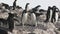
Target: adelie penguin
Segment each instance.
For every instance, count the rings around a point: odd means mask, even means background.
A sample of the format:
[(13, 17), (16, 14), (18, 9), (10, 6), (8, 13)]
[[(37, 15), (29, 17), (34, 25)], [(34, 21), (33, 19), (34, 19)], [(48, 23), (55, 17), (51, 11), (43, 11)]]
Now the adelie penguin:
[(59, 9), (57, 8), (56, 7), (55, 18), (55, 22), (59, 21), (58, 20)]
[(22, 26), (23, 24), (23, 28), (24, 30), (24, 25), (27, 20), (28, 14), (29, 13), (28, 8), (29, 3), (27, 3), (25, 7), (25, 9), (22, 13), (21, 20)]
[(13, 10), (15, 10), (16, 5), (16, 1), (18, 0), (15, 0), (13, 3)]
[(52, 7), (49, 6), (47, 12), (46, 16), (46, 20), (43, 22), (47, 22), (51, 21), (52, 15)]
[[(37, 13), (39, 12), (39, 9), (40, 5), (37, 6), (33, 8), (31, 13), (33, 17), (31, 17), (33, 21), (34, 20), (35, 22), (35, 27), (37, 27), (38, 22), (37, 24), (38, 20), (38, 18), (37, 17), (41, 14)], [(34, 18), (34, 19), (33, 19), (33, 18)]]
[(53, 22), (57, 22), (58, 20), (59, 9), (55, 6), (51, 7), (53, 8), (53, 13), (51, 21), (53, 24)]

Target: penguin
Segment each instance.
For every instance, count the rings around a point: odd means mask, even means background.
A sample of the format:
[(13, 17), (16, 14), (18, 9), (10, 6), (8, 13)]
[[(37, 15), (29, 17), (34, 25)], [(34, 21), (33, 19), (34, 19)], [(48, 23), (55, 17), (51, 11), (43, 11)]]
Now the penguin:
[[(37, 27), (37, 24), (38, 24), (38, 18), (37, 18), (40, 14), (39, 14), (39, 7), (40, 7), (40, 5), (37, 5), (36, 7), (32, 8), (32, 12), (31, 13), (32, 13), (33, 17), (32, 17), (32, 20), (34, 20), (35, 23), (35, 27)], [(33, 18), (35, 18), (33, 19)]]
[(52, 23), (55, 22), (55, 18), (56, 12), (56, 6), (53, 6), (52, 9), (53, 11), (51, 21)]
[(55, 16), (55, 22), (59, 21), (58, 20), (59, 9), (56, 7)]
[(49, 22), (51, 22), (52, 15), (53, 11), (51, 7), (50, 11), (50, 15)]
[(15, 0), (13, 3), (13, 10), (15, 10), (16, 5), (16, 1), (18, 0)]
[(45, 22), (47, 22), (51, 21), (52, 15), (52, 7), (49, 6), (47, 11), (46, 18)]
[(27, 20), (28, 15), (29, 11), (28, 13), (28, 7), (29, 3), (27, 3), (25, 7), (25, 9), (22, 13), (21, 20), (22, 26), (23, 24), (23, 28), (24, 30), (24, 25)]

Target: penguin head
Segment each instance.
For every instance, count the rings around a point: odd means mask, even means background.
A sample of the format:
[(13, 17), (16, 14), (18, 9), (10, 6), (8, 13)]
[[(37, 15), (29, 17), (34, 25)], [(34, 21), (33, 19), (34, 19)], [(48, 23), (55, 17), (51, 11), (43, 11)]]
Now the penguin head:
[(27, 5), (31, 4), (29, 3), (25, 4)]
[(52, 7), (53, 9), (57, 7), (55, 6)]

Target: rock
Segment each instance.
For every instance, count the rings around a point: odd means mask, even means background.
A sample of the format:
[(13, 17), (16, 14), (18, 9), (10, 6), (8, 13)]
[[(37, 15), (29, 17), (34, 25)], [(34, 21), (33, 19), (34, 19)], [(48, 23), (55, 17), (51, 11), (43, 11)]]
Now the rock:
[(8, 14), (7, 12), (3, 13), (0, 13), (0, 18), (7, 19), (9, 15)]
[(30, 31), (23, 31), (23, 34), (25, 34), (32, 33)]
[(56, 29), (55, 32), (56, 34), (60, 34), (60, 30), (58, 29)]
[(27, 33), (30, 34), (36, 34), (34, 33)]
[(47, 32), (50, 34), (56, 34), (53, 29), (47, 29)]
[(16, 30), (14, 29), (12, 33), (15, 34), (22, 34), (22, 32), (18, 30)]
[(44, 22), (42, 21), (46, 20), (46, 15), (40, 15), (39, 17), (40, 21)]
[(42, 31), (41, 34), (51, 34), (46, 31)]
[(8, 31), (8, 34), (12, 34), (12, 33)]
[(46, 31), (41, 29), (36, 29), (32, 32), (34, 33), (39, 34), (50, 34)]
[(46, 27), (49, 29), (56, 29), (55, 25), (54, 24), (49, 22), (49, 23), (46, 24)]
[(37, 28), (37, 29), (34, 30), (33, 33), (39, 34), (43, 31), (42, 30)]
[(60, 23), (58, 22), (54, 25), (58, 28), (60, 28)]

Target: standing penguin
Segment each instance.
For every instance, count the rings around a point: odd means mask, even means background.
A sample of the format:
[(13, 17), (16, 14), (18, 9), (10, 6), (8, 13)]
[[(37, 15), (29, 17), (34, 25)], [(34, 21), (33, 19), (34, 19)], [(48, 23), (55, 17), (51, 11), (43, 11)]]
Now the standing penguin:
[(51, 17), (52, 19), (53, 12), (52, 7), (50, 10), (49, 20), (51, 23)]
[(13, 10), (15, 10), (16, 5), (16, 1), (18, 0), (15, 0), (13, 3)]
[(28, 14), (28, 7), (29, 3), (27, 3), (25, 9), (22, 13), (21, 19), (21, 23), (22, 23), (24, 29), (24, 24), (27, 20)]
[(37, 16), (38, 18), (39, 9), (40, 5), (39, 5), (37, 6), (36, 7), (32, 9), (32, 16), (33, 14), (32, 20), (34, 20), (36, 28), (38, 23), (38, 19)]
[(55, 20), (55, 10), (56, 6), (53, 6), (52, 8), (53, 12), (51, 20), (52, 24)]
[[(58, 20), (59, 9), (55, 6), (53, 6), (53, 9), (54, 13), (53, 14), (54, 22), (57, 22)], [(53, 19), (52, 18), (52, 20), (53, 20)]]
[(31, 14), (31, 20), (33, 24), (34, 22), (35, 26), (37, 26), (36, 17), (35, 13), (31, 12), (33, 13), (29, 13)]
[(56, 7), (55, 16), (55, 22), (59, 21), (58, 20), (59, 9), (57, 8)]
[(49, 6), (47, 11), (46, 18), (45, 22), (47, 22), (51, 20), (52, 16), (52, 8)]
[(53, 12), (51, 20), (52, 23), (55, 22), (58, 16), (58, 11), (56, 10), (56, 6), (53, 6), (52, 8)]

